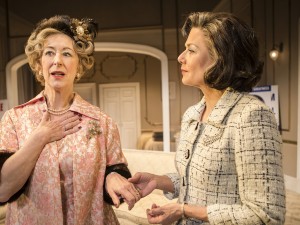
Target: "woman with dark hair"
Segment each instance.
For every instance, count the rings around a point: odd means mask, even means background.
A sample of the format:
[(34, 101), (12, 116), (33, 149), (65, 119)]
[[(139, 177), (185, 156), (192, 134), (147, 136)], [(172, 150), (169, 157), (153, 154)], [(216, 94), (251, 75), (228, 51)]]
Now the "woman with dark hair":
[(0, 152), (1, 162), (0, 203), (8, 202), (6, 221), (7, 225), (21, 224), (40, 225), (68, 225), (119, 224), (110, 204), (118, 206), (123, 198), (131, 209), (140, 198), (139, 192), (135, 189), (134, 185), (127, 180), (131, 175), (127, 167), (127, 162), (122, 152), (118, 130), (114, 121), (97, 107), (83, 100), (77, 93), (73, 92), (74, 83), (82, 77), (94, 64), (94, 42), (97, 32), (97, 23), (91, 19), (86, 18), (81, 20), (67, 16), (54, 16), (39, 23), (29, 38), (25, 50), (31, 68), (39, 82), (44, 86), (44, 90), (31, 100), (6, 112), (0, 123)]
[(175, 159), (177, 174), (156, 175), (148, 173), (137, 173), (129, 180), (140, 189), (143, 198), (155, 189), (163, 190), (166, 196), (171, 199), (178, 197), (178, 203), (172, 203), (162, 206), (152, 205), (151, 209), (146, 210), (149, 223), (170, 224), (176, 221), (180, 224), (194, 225), (199, 224), (283, 224), (285, 215), (285, 195), (281, 147), (282, 142), (274, 114), (264, 103), (248, 93), (257, 83), (261, 76), (263, 64), (259, 59), (259, 46), (257, 38), (252, 28), (235, 16), (229, 13), (195, 12), (188, 16), (182, 29), (183, 35), (187, 37), (184, 50), (178, 58), (181, 68), (183, 84), (199, 88), (204, 96), (199, 103), (187, 109), (182, 120), (180, 137)]

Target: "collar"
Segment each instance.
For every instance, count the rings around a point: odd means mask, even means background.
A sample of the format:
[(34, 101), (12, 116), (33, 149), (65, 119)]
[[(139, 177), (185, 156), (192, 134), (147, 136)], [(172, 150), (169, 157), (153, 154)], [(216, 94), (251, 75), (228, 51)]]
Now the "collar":
[[(92, 118), (96, 120), (100, 120), (100, 113), (101, 111), (99, 107), (93, 105), (81, 98), (81, 96), (76, 93), (75, 94), (72, 105), (71, 104), (70, 111), (76, 112), (85, 116)], [(46, 110), (47, 109), (46, 100), (43, 94), (43, 91), (37, 95), (37, 96), (25, 103), (18, 106), (14, 107), (15, 109), (20, 108), (21, 108), (28, 105), (32, 105), (38, 102), (42, 102), (43, 106), (42, 110), (44, 109)]]
[[(215, 106), (213, 110), (209, 116), (208, 119), (207, 123), (212, 124), (221, 124), (223, 123), (226, 116), (230, 111), (233, 107), (240, 99), (244, 94), (240, 92), (236, 91), (231, 88), (227, 88)], [(191, 107), (188, 118), (189, 122), (195, 121), (199, 121), (199, 118), (204, 109), (206, 105), (206, 101), (204, 96), (199, 103)]]

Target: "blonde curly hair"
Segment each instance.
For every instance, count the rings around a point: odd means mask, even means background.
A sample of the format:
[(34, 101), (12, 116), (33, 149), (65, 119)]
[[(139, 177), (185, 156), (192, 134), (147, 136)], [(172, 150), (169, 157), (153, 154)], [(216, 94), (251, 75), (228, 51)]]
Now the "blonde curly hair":
[(30, 36), (25, 47), (25, 53), (27, 56), (29, 64), (37, 80), (44, 86), (45, 82), (42, 72), (41, 74), (41, 64), (40, 60), (42, 56), (45, 42), (47, 38), (51, 35), (60, 34), (64, 34), (70, 37), (74, 40), (74, 48), (79, 58), (79, 65), (75, 81), (78, 81), (86, 72), (88, 70), (92, 68), (94, 64), (94, 38), (96, 37), (98, 28), (96, 22), (91, 19), (87, 19), (87, 18), (80, 20), (66, 16), (55, 16), (48, 19), (45, 19), (38, 23), (37, 26)]

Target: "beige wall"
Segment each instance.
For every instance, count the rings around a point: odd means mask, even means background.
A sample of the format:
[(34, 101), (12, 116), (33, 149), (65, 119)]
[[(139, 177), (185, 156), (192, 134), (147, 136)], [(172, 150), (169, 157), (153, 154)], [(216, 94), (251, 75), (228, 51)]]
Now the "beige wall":
[[(279, 86), (280, 104), (280, 117), (283, 141), (284, 173), (296, 177), (297, 139), (297, 126), (298, 56), (298, 21), (300, 14), (300, 0), (223, 0), (215, 9), (215, 11), (231, 11), (252, 25), (259, 35), (261, 48), (261, 56), (265, 63), (264, 73), (260, 85), (271, 85), (275, 84)], [(150, 45), (165, 52), (169, 60), (169, 81), (175, 82), (176, 97), (170, 101), (170, 115), (171, 129), (178, 129), (181, 117), (186, 108), (199, 100), (199, 92), (193, 88), (183, 86), (178, 68), (177, 57), (184, 47), (184, 42), (177, 28), (170, 28), (163, 25), (161, 27), (114, 30), (101, 31), (97, 41), (106, 41), (125, 42)], [(159, 129), (159, 126), (152, 126), (146, 122), (145, 116), (152, 122), (158, 123), (162, 122), (161, 97), (161, 87), (159, 63), (156, 59), (136, 54), (130, 54), (137, 66), (135, 73), (131, 78), (123, 77), (108, 79), (104, 77), (99, 66), (106, 56), (122, 56), (117, 53), (104, 53), (97, 56), (98, 68), (97, 75), (85, 81), (100, 83), (117, 82), (131, 82), (138, 81), (141, 85), (142, 129)], [(24, 43), (33, 26), (14, 15), (10, 15), (10, 33), (11, 37), (8, 41), (6, 17), (1, 12), (0, 35), (0, 54), (1, 58), (0, 69), (0, 99), (6, 97), (5, 82), (4, 62), (24, 52)], [(284, 47), (282, 53), (276, 63), (270, 60), (268, 54), (274, 43), (282, 42)], [(164, 14), (162, 24), (176, 23), (178, 15), (170, 10), (164, 10)], [(170, 1), (162, 1), (163, 8), (169, 8)]]

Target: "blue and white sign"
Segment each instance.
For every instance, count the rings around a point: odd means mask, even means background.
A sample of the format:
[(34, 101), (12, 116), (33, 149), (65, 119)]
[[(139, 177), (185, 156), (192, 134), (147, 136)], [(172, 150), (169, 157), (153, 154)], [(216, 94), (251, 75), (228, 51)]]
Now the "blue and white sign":
[(269, 106), (274, 113), (279, 127), (280, 123), (279, 110), (279, 100), (278, 89), (278, 85), (266, 85), (268, 86), (264, 86), (254, 87), (252, 92), (249, 93), (253, 95), (254, 95), (260, 99), (262, 101), (268, 106)]

